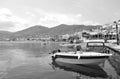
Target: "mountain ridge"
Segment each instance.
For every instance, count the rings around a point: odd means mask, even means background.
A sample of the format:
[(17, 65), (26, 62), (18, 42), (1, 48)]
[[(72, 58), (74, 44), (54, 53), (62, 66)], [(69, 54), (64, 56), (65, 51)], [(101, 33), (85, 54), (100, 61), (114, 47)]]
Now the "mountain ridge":
[(36, 25), (31, 27), (20, 31), (14, 32), (0, 31), (0, 37), (3, 38), (3, 37), (10, 38), (25, 37), (25, 38), (28, 37), (42, 37), (40, 36), (44, 37), (46, 35), (52, 36), (57, 35), (70, 34), (84, 30), (88, 30), (100, 28), (102, 26), (100, 25), (70, 25), (63, 24), (50, 28), (44, 26), (38, 25)]
[[(59, 25), (55, 27), (51, 28), (50, 34), (54, 35), (55, 32), (57, 36), (58, 35), (61, 34), (59, 35), (65, 34), (69, 34), (77, 32), (84, 30), (88, 30), (100, 28), (102, 26), (98, 25), (97, 26), (89, 25), (85, 26), (87, 25), (70, 25), (63, 24)], [(56, 33), (56, 31), (57, 31), (57, 32)]]

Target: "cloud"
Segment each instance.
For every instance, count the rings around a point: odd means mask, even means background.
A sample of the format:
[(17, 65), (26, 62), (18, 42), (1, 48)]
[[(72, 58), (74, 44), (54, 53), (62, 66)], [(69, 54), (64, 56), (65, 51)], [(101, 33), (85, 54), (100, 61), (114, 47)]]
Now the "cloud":
[(28, 19), (32, 21), (30, 22), (34, 24), (32, 25), (36, 24), (45, 26), (49, 27), (53, 27), (58, 25), (61, 24), (68, 24), (69, 25), (74, 24), (78, 24), (93, 25), (99, 25), (99, 23), (87, 20), (85, 20), (84, 16), (80, 13), (76, 14), (66, 13), (50, 12), (45, 11), (40, 9), (35, 8), (33, 9), (31, 10), (33, 11), (27, 11), (27, 14), (33, 17), (30, 19)]
[(17, 31), (25, 28), (26, 27), (25, 24), (29, 23), (25, 20), (21, 18), (14, 15), (9, 9), (5, 8), (1, 8), (0, 11), (0, 30), (13, 31)]
[(100, 24), (92, 21), (83, 21), (83, 19), (82, 14), (75, 14), (77, 15), (73, 14), (64, 14), (60, 13), (62, 14), (58, 13), (48, 13), (43, 16), (45, 17), (41, 17), (39, 21), (39, 24), (45, 25), (46, 26), (51, 27), (61, 24), (69, 24), (67, 25), (75, 24), (79, 24), (92, 25), (96, 25)]
[(0, 11), (0, 15), (4, 15), (2, 14), (7, 15), (9, 15), (7, 16), (12, 15), (12, 13), (9, 9), (5, 8), (1, 8)]
[(36, 17), (34, 16), (36, 15), (31, 12), (27, 11), (26, 14), (31, 16), (34, 17)]
[(80, 24), (89, 25), (101, 25), (99, 23), (91, 21), (84, 21)]
[(41, 17), (39, 21), (39, 24), (45, 25), (49, 27), (51, 27), (61, 24), (74, 24), (78, 22), (77, 18), (78, 19), (76, 16), (72, 15), (61, 14), (55, 13), (50, 13), (45, 15), (43, 16), (45, 17)]
[(16, 16), (10, 9), (6, 8), (1, 8), (0, 11), (0, 30), (13, 31), (11, 32), (22, 30), (26, 28), (30, 27), (34, 25), (41, 25), (49, 27), (53, 27), (58, 25), (61, 24), (67, 24), (69, 25), (74, 24), (78, 24), (93, 25), (97, 25), (98, 23), (91, 21), (83, 21), (84, 17), (83, 18), (82, 14), (78, 13), (80, 14), (67, 14), (63, 13), (49, 12), (44, 11), (39, 9), (35, 9), (29, 10), (30, 9), (24, 10), (23, 11), (25, 17)]

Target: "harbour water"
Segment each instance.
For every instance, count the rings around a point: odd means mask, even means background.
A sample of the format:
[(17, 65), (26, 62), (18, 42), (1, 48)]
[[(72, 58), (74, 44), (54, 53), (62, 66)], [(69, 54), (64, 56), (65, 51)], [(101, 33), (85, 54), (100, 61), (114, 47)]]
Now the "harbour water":
[(52, 61), (49, 53), (53, 50), (60, 47), (59, 46), (58, 43), (49, 43), (45, 44), (40, 42), (34, 43), (36, 42), (30, 43), (0, 43), (0, 79), (120, 79), (120, 78), (115, 69), (110, 63), (109, 60), (107, 60), (103, 63), (99, 65), (74, 65), (61, 62), (54, 62)]

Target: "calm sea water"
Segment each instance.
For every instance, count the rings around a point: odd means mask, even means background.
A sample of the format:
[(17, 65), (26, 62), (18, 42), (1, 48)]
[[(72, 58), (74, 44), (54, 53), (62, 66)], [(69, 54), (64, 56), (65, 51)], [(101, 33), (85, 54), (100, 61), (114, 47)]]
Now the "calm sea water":
[(117, 74), (115, 70), (110, 64), (108, 60), (104, 61), (106, 62), (102, 64), (98, 66), (99, 65), (93, 65), (95, 66), (89, 65), (74, 65), (61, 62), (54, 62), (52, 61), (50, 56), (49, 53), (53, 50), (57, 48), (59, 48), (58, 43), (50, 43), (46, 44), (40, 43), (0, 43), (0, 79), (118, 79), (120, 78), (118, 74)]

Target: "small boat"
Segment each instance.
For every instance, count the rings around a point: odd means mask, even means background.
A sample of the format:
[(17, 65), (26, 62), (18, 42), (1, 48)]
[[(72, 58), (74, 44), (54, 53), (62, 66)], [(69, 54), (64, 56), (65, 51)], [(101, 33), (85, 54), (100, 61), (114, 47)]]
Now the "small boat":
[[(63, 52), (62, 52), (59, 50), (53, 53), (52, 58), (54, 61), (58, 61), (67, 63), (76, 64), (99, 64), (103, 62), (111, 56), (113, 55), (111, 54), (107, 52), (108, 53), (104, 52), (99, 52), (97, 51), (96, 53), (96, 50), (94, 46), (93, 45), (94, 43), (92, 42), (91, 42), (88, 44), (87, 42), (87, 46), (90, 47), (94, 47), (94, 50), (85, 51), (81, 51), (79, 48), (79, 50), (77, 49), (76, 53), (75, 51)], [(99, 47), (101, 49), (99, 50), (103, 50), (101, 48), (102, 45), (105, 45), (100, 42), (97, 42), (96, 44), (95, 42), (95, 46)], [(77, 46), (76, 48), (78, 48)]]

